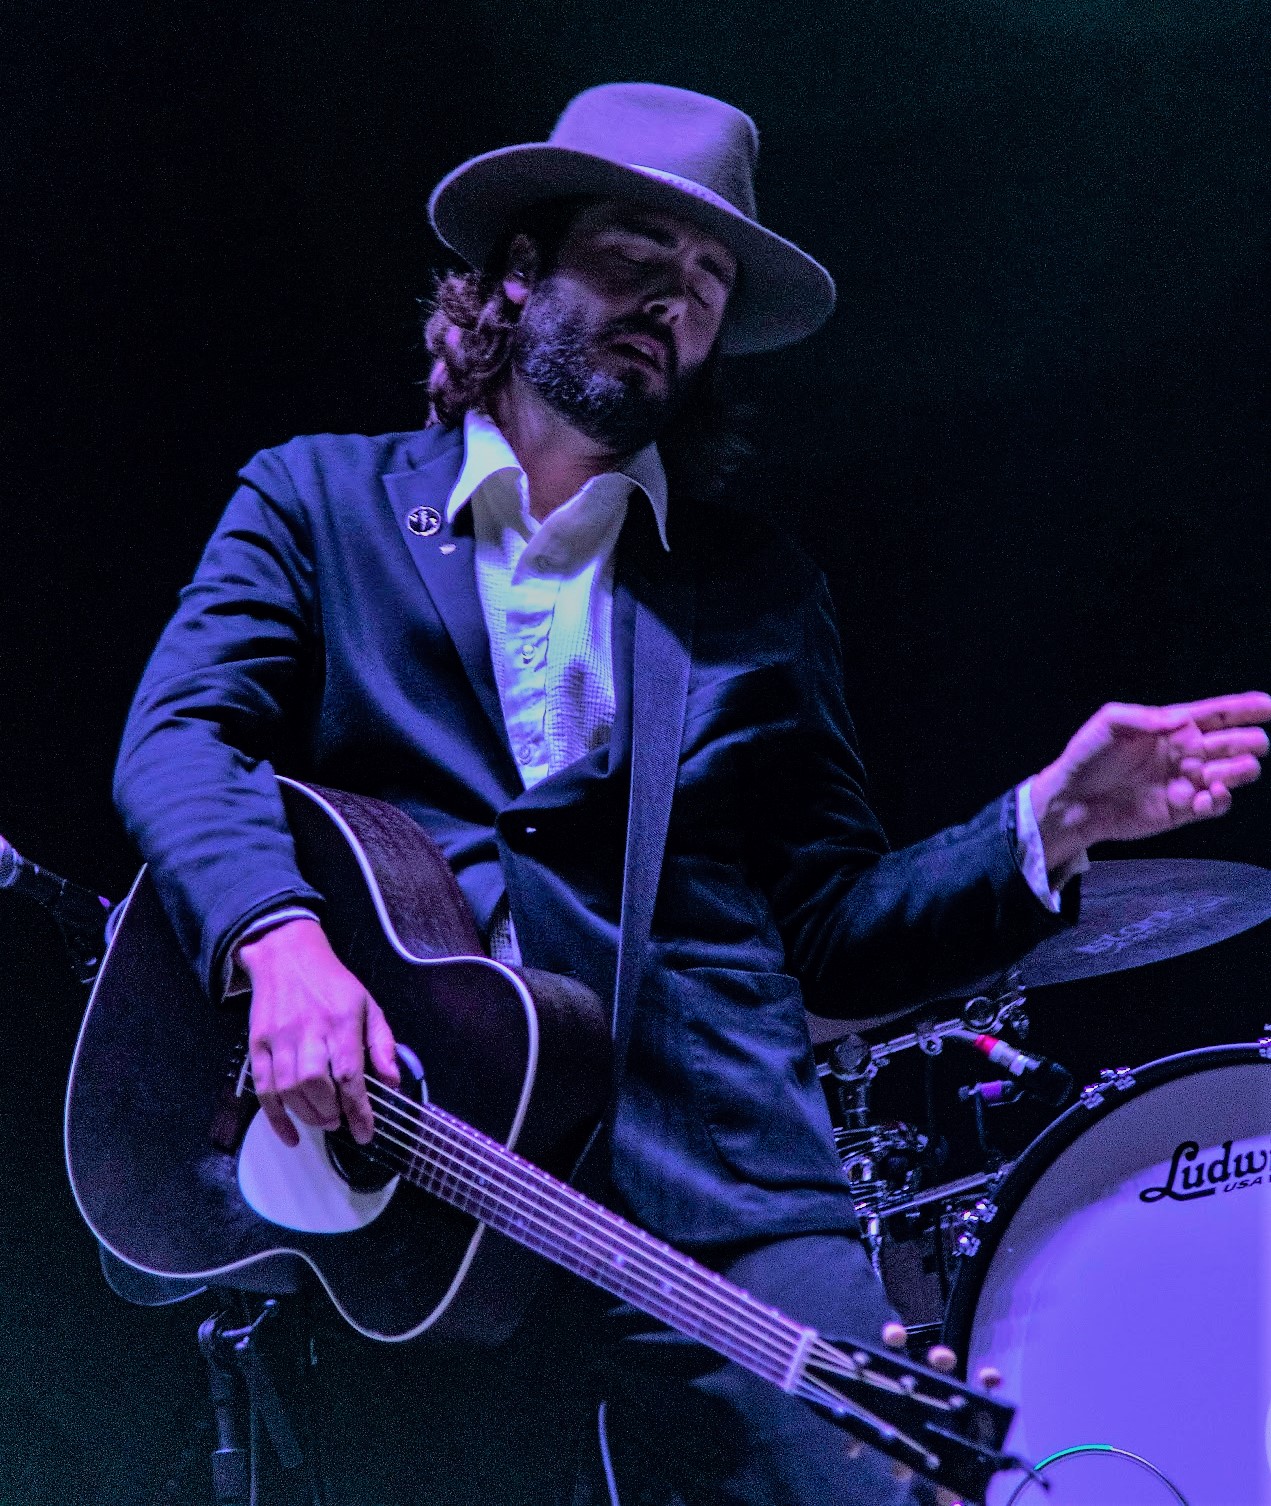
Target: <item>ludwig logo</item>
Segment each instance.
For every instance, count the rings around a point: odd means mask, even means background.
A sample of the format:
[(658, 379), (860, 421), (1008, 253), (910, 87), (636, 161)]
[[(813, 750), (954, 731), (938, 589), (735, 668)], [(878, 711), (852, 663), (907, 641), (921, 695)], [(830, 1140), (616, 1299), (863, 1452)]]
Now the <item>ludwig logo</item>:
[(1140, 1201), (1149, 1204), (1168, 1199), (1174, 1201), (1191, 1201), (1216, 1195), (1219, 1191), (1230, 1192), (1261, 1184), (1268, 1166), (1269, 1156), (1267, 1148), (1256, 1148), (1232, 1152), (1235, 1142), (1228, 1140), (1216, 1151), (1202, 1158), (1200, 1145), (1194, 1141), (1181, 1142), (1173, 1152), (1167, 1177), (1162, 1185), (1148, 1187), (1139, 1192)]

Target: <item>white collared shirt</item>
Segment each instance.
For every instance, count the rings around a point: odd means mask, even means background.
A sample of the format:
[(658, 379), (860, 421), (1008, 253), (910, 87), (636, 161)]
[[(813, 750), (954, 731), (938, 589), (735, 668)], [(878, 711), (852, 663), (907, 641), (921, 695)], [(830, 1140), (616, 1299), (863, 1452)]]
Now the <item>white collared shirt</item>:
[(511, 749), (527, 788), (607, 742), (613, 722), (615, 701), (612, 649), (613, 556), (632, 494), (640, 493), (652, 508), (663, 547), (667, 548), (667, 483), (655, 444), (635, 454), (624, 471), (597, 475), (540, 523), (530, 515), (528, 478), (507, 441), (489, 416), (470, 410), (464, 423), (465, 460), (445, 510), (451, 524), (466, 505), (472, 507), (476, 583), (490, 642), (491, 659)]

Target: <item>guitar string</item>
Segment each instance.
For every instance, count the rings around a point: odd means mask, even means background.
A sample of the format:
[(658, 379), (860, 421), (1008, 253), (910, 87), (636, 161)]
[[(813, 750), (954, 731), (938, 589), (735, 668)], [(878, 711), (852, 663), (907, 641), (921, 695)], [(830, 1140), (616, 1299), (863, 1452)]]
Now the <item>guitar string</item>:
[[(887, 1421), (871, 1413), (864, 1407), (803, 1370), (790, 1392), (795, 1396), (827, 1407), (843, 1421), (853, 1420), (880, 1444), (899, 1443), (908, 1448), (916, 1463), (932, 1474), (941, 1466), (939, 1457)], [(768, 1342), (769, 1356), (763, 1355), (763, 1341), (755, 1343), (755, 1335), (743, 1333), (739, 1346), (735, 1332), (727, 1336), (732, 1340), (732, 1347), (695, 1330), (681, 1319), (677, 1324), (665, 1311), (659, 1312), (656, 1302), (648, 1301), (648, 1308), (656, 1317), (669, 1317), (672, 1326), (678, 1327), (692, 1338), (702, 1341), (728, 1358), (747, 1366), (772, 1383), (779, 1384), (786, 1378), (793, 1353), (788, 1346), (776, 1352), (778, 1370), (774, 1373), (762, 1365), (762, 1359), (773, 1356), (772, 1345)], [(388, 1134), (387, 1142), (408, 1151), (408, 1158), (403, 1169), (409, 1181), (411, 1172), (418, 1164), (428, 1164), (442, 1170), (442, 1176), (457, 1180), (457, 1174), (452, 1170), (441, 1169), (464, 1161), (452, 1154), (445, 1158), (426, 1154), (433, 1148), (421, 1135), (414, 1135), (408, 1140), (404, 1141)], [(601, 1205), (594, 1204), (573, 1189), (549, 1177), (538, 1168), (493, 1141), (489, 1141), (490, 1147), (516, 1162), (516, 1170), (522, 1167), (537, 1174), (551, 1191), (555, 1192), (559, 1189), (586, 1208), (608, 1213)], [(433, 1105), (427, 1105), (430, 1115), (439, 1120), (441, 1129), (451, 1128), (472, 1136), (476, 1143), (488, 1138), (469, 1125)], [(724, 1290), (708, 1294), (729, 1297), (729, 1284), (716, 1275), (697, 1266), (686, 1257), (682, 1257), (688, 1270), (675, 1272), (691, 1278), (699, 1275)], [(542, 1217), (533, 1204), (525, 1204), (522, 1198), (522, 1205), (529, 1208), (530, 1216), (541, 1226), (546, 1224), (549, 1237), (551, 1219)], [(468, 1201), (495, 1201), (484, 1188), (479, 1192), (471, 1194)], [(526, 1230), (523, 1222), (518, 1228), (518, 1237), (532, 1248), (538, 1248), (526, 1236)], [(403, 1095), (394, 1095), (401, 1097), (413, 1114), (420, 1114), (421, 1107)], [(639, 1236), (641, 1231), (632, 1230), (628, 1234), (626, 1226), (619, 1223), (619, 1228), (630, 1245), (632, 1235)], [(855, 1377), (847, 1372), (840, 1372), (843, 1379), (850, 1380), (855, 1378), (868, 1384), (868, 1378), (858, 1373)], [(812, 1348), (834, 1348), (818, 1335)], [(742, 1288), (732, 1288), (738, 1297), (755, 1302)], [(404, 1110), (396, 1104), (381, 1100), (397, 1114), (404, 1115)], [(487, 1157), (486, 1163), (502, 1173), (504, 1169), (499, 1163)], [(504, 1198), (505, 1207), (516, 1206), (517, 1198)], [(788, 1324), (792, 1322), (778, 1313), (771, 1313), (773, 1317)], [(395, 1123), (392, 1128), (409, 1135), (410, 1131)], [(771, 1310), (760, 1307), (758, 1316), (767, 1316)], [(835, 1353), (836, 1358), (851, 1364), (847, 1356)], [(574, 1246), (581, 1242), (579, 1235), (573, 1235)], [(597, 1284), (604, 1286), (598, 1275), (592, 1275)], [(717, 1335), (720, 1324), (717, 1318), (714, 1327)], [(614, 1293), (619, 1296), (628, 1295), (623, 1290)], [(443, 1153), (449, 1149), (443, 1143), (441, 1147)], [(513, 1181), (511, 1190), (516, 1194), (516, 1187)], [(649, 1251), (641, 1249), (639, 1253), (648, 1255)], [(670, 1312), (673, 1316), (677, 1310), (673, 1307)], [(755, 1357), (757, 1351), (759, 1358), (758, 1363)], [(748, 1350), (751, 1358), (745, 1357)], [(682, 1304), (678, 1311), (682, 1314)]]
[[(793, 1352), (788, 1345), (776, 1350), (769, 1341), (764, 1355), (764, 1338), (735, 1328), (729, 1333), (727, 1320), (723, 1324), (728, 1342), (720, 1343), (718, 1336), (721, 1324), (716, 1314), (712, 1331), (703, 1332), (683, 1319), (684, 1304), (659, 1310), (657, 1301), (646, 1298), (646, 1309), (697, 1340), (703, 1342), (728, 1358), (746, 1366), (774, 1384), (780, 1385), (786, 1380)], [(799, 1375), (789, 1394), (826, 1407), (843, 1420), (854, 1420), (869, 1433), (876, 1443), (901, 1442), (916, 1455), (929, 1472), (939, 1468), (939, 1458), (883, 1419), (876, 1416), (826, 1383), (805, 1372)], [(418, 1164), (429, 1164), (441, 1170), (444, 1177), (455, 1178), (454, 1170), (444, 1170), (447, 1164), (454, 1165), (454, 1157), (448, 1162), (423, 1154), (428, 1145), (421, 1137), (413, 1137), (413, 1143), (386, 1136), (388, 1143), (408, 1151), (408, 1160), (401, 1165), (409, 1180), (409, 1173)], [(855, 1380), (868, 1385), (873, 1383), (862, 1368), (843, 1368), (844, 1362), (851, 1367), (852, 1361), (819, 1336), (813, 1348), (830, 1351), (839, 1363), (837, 1368), (840, 1378), (848, 1381)], [(694, 1265), (684, 1275), (698, 1274), (727, 1288), (728, 1284), (721, 1278)], [(527, 1236), (527, 1231), (523, 1222), (519, 1227), (517, 1237), (532, 1249), (538, 1249), (540, 1253), (549, 1253)], [(469, 1201), (495, 1201), (485, 1189), (470, 1195)], [(545, 1227), (545, 1237), (550, 1240), (551, 1220), (538, 1215), (535, 1222)], [(596, 1284), (611, 1290), (600, 1277), (600, 1273), (592, 1273), (591, 1278)], [(778, 1363), (775, 1372), (762, 1362), (775, 1357)], [(630, 1299), (630, 1293), (620, 1288), (613, 1294)], [(571, 1240), (575, 1247), (586, 1237), (574, 1235)], [(733, 1288), (740, 1297), (750, 1297), (741, 1288)], [(472, 1129), (462, 1121), (454, 1120), (455, 1124), (464, 1129)], [(538, 1211), (530, 1204), (531, 1217), (536, 1216)], [(885, 1388), (892, 1392), (898, 1389), (890, 1384)], [(386, 1157), (390, 1165), (395, 1163)], [(532, 1168), (532, 1163), (523, 1163)]]
[[(387, 1141), (408, 1153), (402, 1168), (408, 1179), (416, 1166), (430, 1166), (444, 1180), (460, 1183), (461, 1175), (479, 1165), (496, 1174), (512, 1190), (512, 1198), (486, 1189), (467, 1191), (464, 1200), (491, 1203), (495, 1210), (516, 1219), (519, 1207), (538, 1225), (535, 1235), (548, 1246), (535, 1245), (521, 1216), (514, 1238), (550, 1257), (552, 1247), (575, 1255), (590, 1238), (551, 1214), (578, 1215), (579, 1210), (608, 1225), (609, 1239), (624, 1245), (654, 1272), (661, 1266), (707, 1305), (696, 1314), (701, 1322), (711, 1320), (716, 1342), (683, 1320), (684, 1303), (667, 1307), (665, 1291), (645, 1297), (645, 1309), (776, 1384), (791, 1387), (789, 1393), (831, 1408), (840, 1416), (858, 1414), (857, 1421), (874, 1435), (875, 1440), (899, 1439), (920, 1455), (929, 1470), (939, 1465), (936, 1455), (803, 1370), (795, 1378), (788, 1371), (803, 1330), (778, 1311), (767, 1307), (745, 1291), (634, 1227), (468, 1124), (430, 1103), (425, 1108), (396, 1090), (368, 1078), (368, 1094), (400, 1118), (408, 1118), (408, 1125), (384, 1123), (409, 1137), (405, 1141), (386, 1135)], [(540, 1183), (539, 1191), (558, 1204), (567, 1201), (575, 1206), (555, 1209), (547, 1216), (519, 1194), (514, 1177), (518, 1171)], [(869, 1371), (817, 1334), (812, 1350), (829, 1350), (839, 1362), (852, 1366), (841, 1378), (873, 1386)], [(409, 1121), (440, 1136), (447, 1130), (471, 1142), (455, 1152), (443, 1140), (433, 1144), (411, 1129)], [(601, 1245), (602, 1272), (613, 1282), (613, 1271)], [(613, 1294), (630, 1300), (632, 1294), (620, 1284)], [(597, 1272), (591, 1272), (593, 1283), (612, 1290)], [(749, 1317), (750, 1328), (738, 1326), (737, 1318)], [(764, 1361), (777, 1360), (775, 1374)], [(565, 1243), (552, 1225), (564, 1230)], [(629, 1267), (620, 1273), (624, 1279), (631, 1274)], [(721, 1326), (726, 1343), (718, 1342)]]
[[(627, 1300), (776, 1384), (784, 1380), (789, 1364), (789, 1345), (783, 1352), (708, 1310), (694, 1307), (692, 1297), (667, 1297), (665, 1293), (656, 1296), (637, 1278), (623, 1282), (615, 1280), (612, 1269), (603, 1257), (589, 1261), (579, 1254), (577, 1238), (568, 1247), (573, 1260), (559, 1259), (560, 1244), (546, 1219), (538, 1218), (533, 1226), (520, 1219), (512, 1238), (600, 1286), (618, 1298)], [(466, 1200), (457, 1205), (486, 1223), (497, 1232), (503, 1232), (497, 1219)], [(486, 1196), (485, 1202), (492, 1205), (495, 1200)], [(396, 1164), (386, 1156), (384, 1164)]]
[[(504, 1189), (518, 1196), (517, 1178), (535, 1181), (537, 1190), (556, 1205), (551, 1209), (569, 1239), (609, 1236), (610, 1241), (638, 1254), (652, 1271), (660, 1270), (690, 1282), (718, 1305), (726, 1305), (766, 1322), (770, 1331), (796, 1344), (802, 1337), (803, 1327), (733, 1284), (635, 1227), (462, 1120), (431, 1104), (426, 1107), (435, 1125), (429, 1125), (419, 1105), (404, 1095), (394, 1093), (400, 1104), (385, 1104), (411, 1119), (412, 1126), (430, 1128), (434, 1136), (448, 1132), (470, 1142), (455, 1150), (443, 1142), (438, 1148), (452, 1159), (450, 1163), (470, 1172), (474, 1166), (498, 1172)], [(585, 1216), (594, 1228), (579, 1235), (569, 1223)], [(521, 1207), (535, 1212), (535, 1204), (521, 1199)], [(432, 1163), (446, 1176), (439, 1160)], [(594, 1226), (603, 1222), (603, 1232)]]
[[(527, 1211), (542, 1227), (545, 1237), (564, 1238), (560, 1248), (567, 1252), (577, 1249), (580, 1259), (589, 1258), (612, 1270), (613, 1249), (620, 1245), (636, 1252), (647, 1268), (642, 1271), (628, 1263), (614, 1271), (618, 1277), (649, 1280), (661, 1270), (692, 1284), (691, 1296), (708, 1295), (718, 1308), (728, 1304), (735, 1310), (740, 1296), (749, 1315), (766, 1317), (772, 1312), (739, 1288), (652, 1240), (651, 1236), (632, 1228), (579, 1193), (532, 1167), (551, 1200), (545, 1213), (534, 1201), (527, 1201), (516, 1186), (516, 1169), (533, 1165), (517, 1157), (517, 1165), (510, 1170), (487, 1157), (480, 1165), (492, 1167), (501, 1180), (503, 1188), (491, 1187), (488, 1175), (485, 1187), (465, 1194), (471, 1200), (501, 1196), (503, 1206), (497, 1210), (514, 1217)], [(399, 1126), (411, 1139), (393, 1142), (424, 1159), (424, 1151), (433, 1151), (424, 1162), (442, 1176), (457, 1180), (455, 1166), (471, 1174), (472, 1163), (442, 1145), (440, 1157), (435, 1146)], [(576, 1222), (580, 1209), (590, 1216), (594, 1227), (598, 1210), (606, 1214), (607, 1229), (580, 1228)], [(780, 1314), (771, 1314), (778, 1324), (794, 1325)], [(780, 1336), (797, 1342), (802, 1330)], [(561, 1188), (573, 1206), (562, 1206)], [(504, 1156), (515, 1155), (501, 1146)]]
[[(826, 1383), (804, 1371), (800, 1374), (790, 1394), (827, 1406), (842, 1418), (852, 1418), (871, 1432), (876, 1442), (899, 1442), (912, 1451), (929, 1472), (938, 1468), (939, 1458), (901, 1430), (879, 1418)], [(831, 1360), (836, 1362), (833, 1367), (842, 1379), (866, 1384), (876, 1389), (883, 1389), (897, 1396), (907, 1396), (906, 1389), (885, 1375), (874, 1376), (818, 1335), (811, 1348), (814, 1353), (818, 1351), (821, 1361)], [(717, 1342), (711, 1345), (739, 1363), (746, 1364), (771, 1381), (779, 1384), (788, 1377), (791, 1355), (788, 1350), (778, 1351), (779, 1373), (774, 1374), (738, 1353), (735, 1348)], [(714, 1274), (695, 1266), (684, 1258), (689, 1268), (684, 1275), (699, 1274), (723, 1289), (712, 1295), (729, 1296), (728, 1284)], [(430, 1110), (462, 1132), (481, 1135), (462, 1120), (457, 1120), (430, 1105)], [(554, 1179), (544, 1178), (552, 1189), (561, 1188), (585, 1206), (600, 1209), (600, 1205), (592, 1205), (565, 1184), (556, 1183)], [(926, 1402), (946, 1412), (949, 1406), (940, 1398), (912, 1396), (914, 1404)], [(742, 1347), (753, 1354), (757, 1349), (762, 1357), (762, 1343), (755, 1343), (756, 1334), (743, 1336)], [(681, 1319), (680, 1327), (697, 1339), (708, 1338)], [(545, 1226), (549, 1238), (551, 1220), (540, 1217), (537, 1222)], [(510, 1157), (515, 1155), (492, 1141), (495, 1149)], [(516, 1158), (518, 1162), (543, 1175), (532, 1163), (524, 1163), (522, 1158)], [(391, 1142), (410, 1150), (409, 1144), (389, 1137)], [(735, 1287), (736, 1294), (744, 1299), (750, 1296), (741, 1289)], [(727, 1335), (735, 1347), (737, 1340), (735, 1332)], [(440, 1169), (445, 1164), (433, 1158), (432, 1164)], [(489, 1201), (488, 1195), (483, 1192), (473, 1196)], [(454, 1178), (455, 1172), (442, 1170), (442, 1175)], [(422, 1147), (426, 1143), (414, 1136), (416, 1146)], [(419, 1107), (407, 1099), (410, 1108), (416, 1112)], [(408, 1168), (417, 1160), (413, 1150)], [(576, 1246), (580, 1241), (576, 1234), (572, 1240)], [(398, 1113), (403, 1112), (395, 1105), (389, 1105)], [(531, 1240), (525, 1239), (532, 1249), (536, 1247)], [(615, 1295), (629, 1295), (620, 1289)], [(657, 1304), (650, 1303), (657, 1316)], [(520, 1233), (526, 1234), (523, 1225)], [(772, 1314), (779, 1319), (782, 1315)]]
[[(434, 1137), (449, 1132), (467, 1138), (472, 1146), (453, 1150), (443, 1142), (432, 1147), (409, 1126), (394, 1126), (410, 1140), (394, 1142), (413, 1159), (401, 1167), (408, 1174), (412, 1163), (434, 1168), (442, 1179), (473, 1175), (478, 1168), (495, 1175), (499, 1182), (489, 1193), (467, 1193), (472, 1200), (484, 1196), (498, 1211), (514, 1219), (518, 1213), (538, 1218), (549, 1247), (567, 1253), (581, 1238), (567, 1220), (584, 1210), (594, 1223), (603, 1223), (609, 1238), (645, 1264), (647, 1270), (629, 1267), (624, 1274), (647, 1289), (660, 1273), (689, 1287), (691, 1297), (697, 1299), (702, 1320), (721, 1326), (735, 1342), (768, 1350), (778, 1369), (770, 1378), (779, 1385), (785, 1380), (792, 1356), (802, 1336), (802, 1328), (784, 1315), (637, 1228), (436, 1105), (426, 1104), (427, 1114), (434, 1122), (430, 1127), (419, 1103), (387, 1085), (367, 1078), (368, 1094), (402, 1117), (409, 1116), (411, 1126), (431, 1128)], [(560, 1204), (545, 1219), (536, 1205), (518, 1192), (515, 1176), (536, 1182), (538, 1191)], [(666, 1316), (668, 1298), (656, 1288), (646, 1299), (658, 1316)], [(612, 1268), (604, 1246), (592, 1240), (600, 1267)], [(629, 1295), (620, 1288), (614, 1295)]]
[[(640, 1301), (665, 1316), (674, 1300), (659, 1279), (672, 1278), (685, 1289), (678, 1301), (696, 1320), (719, 1327), (730, 1342), (743, 1343), (777, 1368), (773, 1378), (784, 1382), (804, 1329), (789, 1318), (649, 1235), (541, 1170), (431, 1104), (428, 1112), (441, 1120), (440, 1130), (486, 1143), (489, 1151), (475, 1160), (469, 1151), (456, 1152), (443, 1142), (425, 1162), (443, 1179), (486, 1172), (486, 1201), (490, 1191), (503, 1199), (503, 1214), (516, 1218), (528, 1214), (536, 1220), (543, 1253), (573, 1254), (598, 1284), (614, 1290), (614, 1295)], [(527, 1200), (518, 1184), (529, 1173), (547, 1204), (547, 1212)], [(413, 1152), (423, 1148), (423, 1143), (407, 1128)], [(415, 1124), (419, 1123), (419, 1106), (406, 1099)], [(614, 1272), (613, 1253), (623, 1257), (623, 1267)], [(516, 1163), (510, 1169), (494, 1157)], [(588, 1221), (579, 1231), (580, 1214)], [(437, 1137), (438, 1126), (428, 1126)], [(467, 1197), (483, 1196), (476, 1190)]]
[[(553, 1249), (578, 1257), (578, 1274), (586, 1275), (591, 1268), (583, 1263), (587, 1254), (596, 1267), (590, 1279), (619, 1297), (638, 1302), (641, 1282), (645, 1288), (644, 1305), (659, 1317), (670, 1319), (675, 1313), (696, 1307), (693, 1317), (721, 1332), (728, 1341), (755, 1356), (749, 1362), (731, 1350), (723, 1351), (778, 1384), (785, 1379), (798, 1337), (779, 1333), (771, 1323), (767, 1335), (755, 1326), (744, 1328), (735, 1321), (738, 1314), (735, 1298), (727, 1307), (728, 1294), (706, 1288), (701, 1278), (726, 1286), (725, 1281), (689, 1262), (687, 1271), (662, 1260), (663, 1270), (686, 1284), (691, 1283), (688, 1300), (669, 1298), (666, 1292), (650, 1286), (650, 1275), (629, 1265), (615, 1273), (609, 1253), (593, 1237), (575, 1232), (568, 1223), (544, 1213), (532, 1203), (517, 1197), (513, 1183), (513, 1197), (490, 1188), (466, 1194), (465, 1203), (484, 1201), (492, 1206), (494, 1212), (521, 1218), (514, 1237), (549, 1256)], [(388, 1137), (389, 1141), (407, 1152), (409, 1159), (400, 1165), (407, 1176), (416, 1164), (434, 1168), (443, 1179), (459, 1180), (454, 1166), (465, 1167), (462, 1158), (429, 1155), (427, 1142), (414, 1135), (408, 1142)], [(649, 1249), (633, 1244), (627, 1235), (627, 1247), (652, 1265)], [(694, 1338), (706, 1337), (681, 1317), (680, 1323)], [(580, 1257), (579, 1246), (589, 1243), (593, 1246)], [(533, 1230), (526, 1229), (526, 1213), (536, 1226)], [(487, 1161), (505, 1179), (504, 1168)], [(563, 1185), (547, 1179), (553, 1188)], [(732, 1289), (740, 1295), (747, 1296), (740, 1288)], [(709, 1300), (706, 1305), (700, 1301), (703, 1295)], [(714, 1308), (707, 1304), (714, 1297)]]

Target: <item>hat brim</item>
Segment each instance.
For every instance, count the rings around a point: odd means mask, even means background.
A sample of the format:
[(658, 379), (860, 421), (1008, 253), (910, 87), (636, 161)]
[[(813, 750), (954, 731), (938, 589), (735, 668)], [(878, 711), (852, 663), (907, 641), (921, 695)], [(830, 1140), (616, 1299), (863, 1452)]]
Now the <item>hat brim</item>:
[(429, 203), (430, 220), (441, 241), (474, 267), (481, 267), (518, 213), (548, 199), (578, 195), (617, 197), (684, 216), (727, 246), (737, 258), (739, 275), (721, 331), (720, 348), (726, 354), (738, 355), (779, 349), (811, 334), (825, 322), (835, 305), (834, 281), (824, 267), (798, 247), (744, 215), (723, 200), (680, 179), (669, 181), (646, 170), (568, 148), (536, 143), (502, 148), (471, 159), (449, 173), (434, 190)]

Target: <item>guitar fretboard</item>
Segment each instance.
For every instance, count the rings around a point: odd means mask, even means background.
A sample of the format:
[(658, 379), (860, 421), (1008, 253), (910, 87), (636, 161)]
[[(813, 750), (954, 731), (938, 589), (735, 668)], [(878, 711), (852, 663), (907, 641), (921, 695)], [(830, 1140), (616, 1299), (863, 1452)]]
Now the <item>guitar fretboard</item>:
[(382, 1091), (375, 1093), (377, 1129), (373, 1148), (410, 1182), (550, 1260), (789, 1391), (796, 1385), (813, 1333), (737, 1287), (436, 1106), (386, 1098)]

